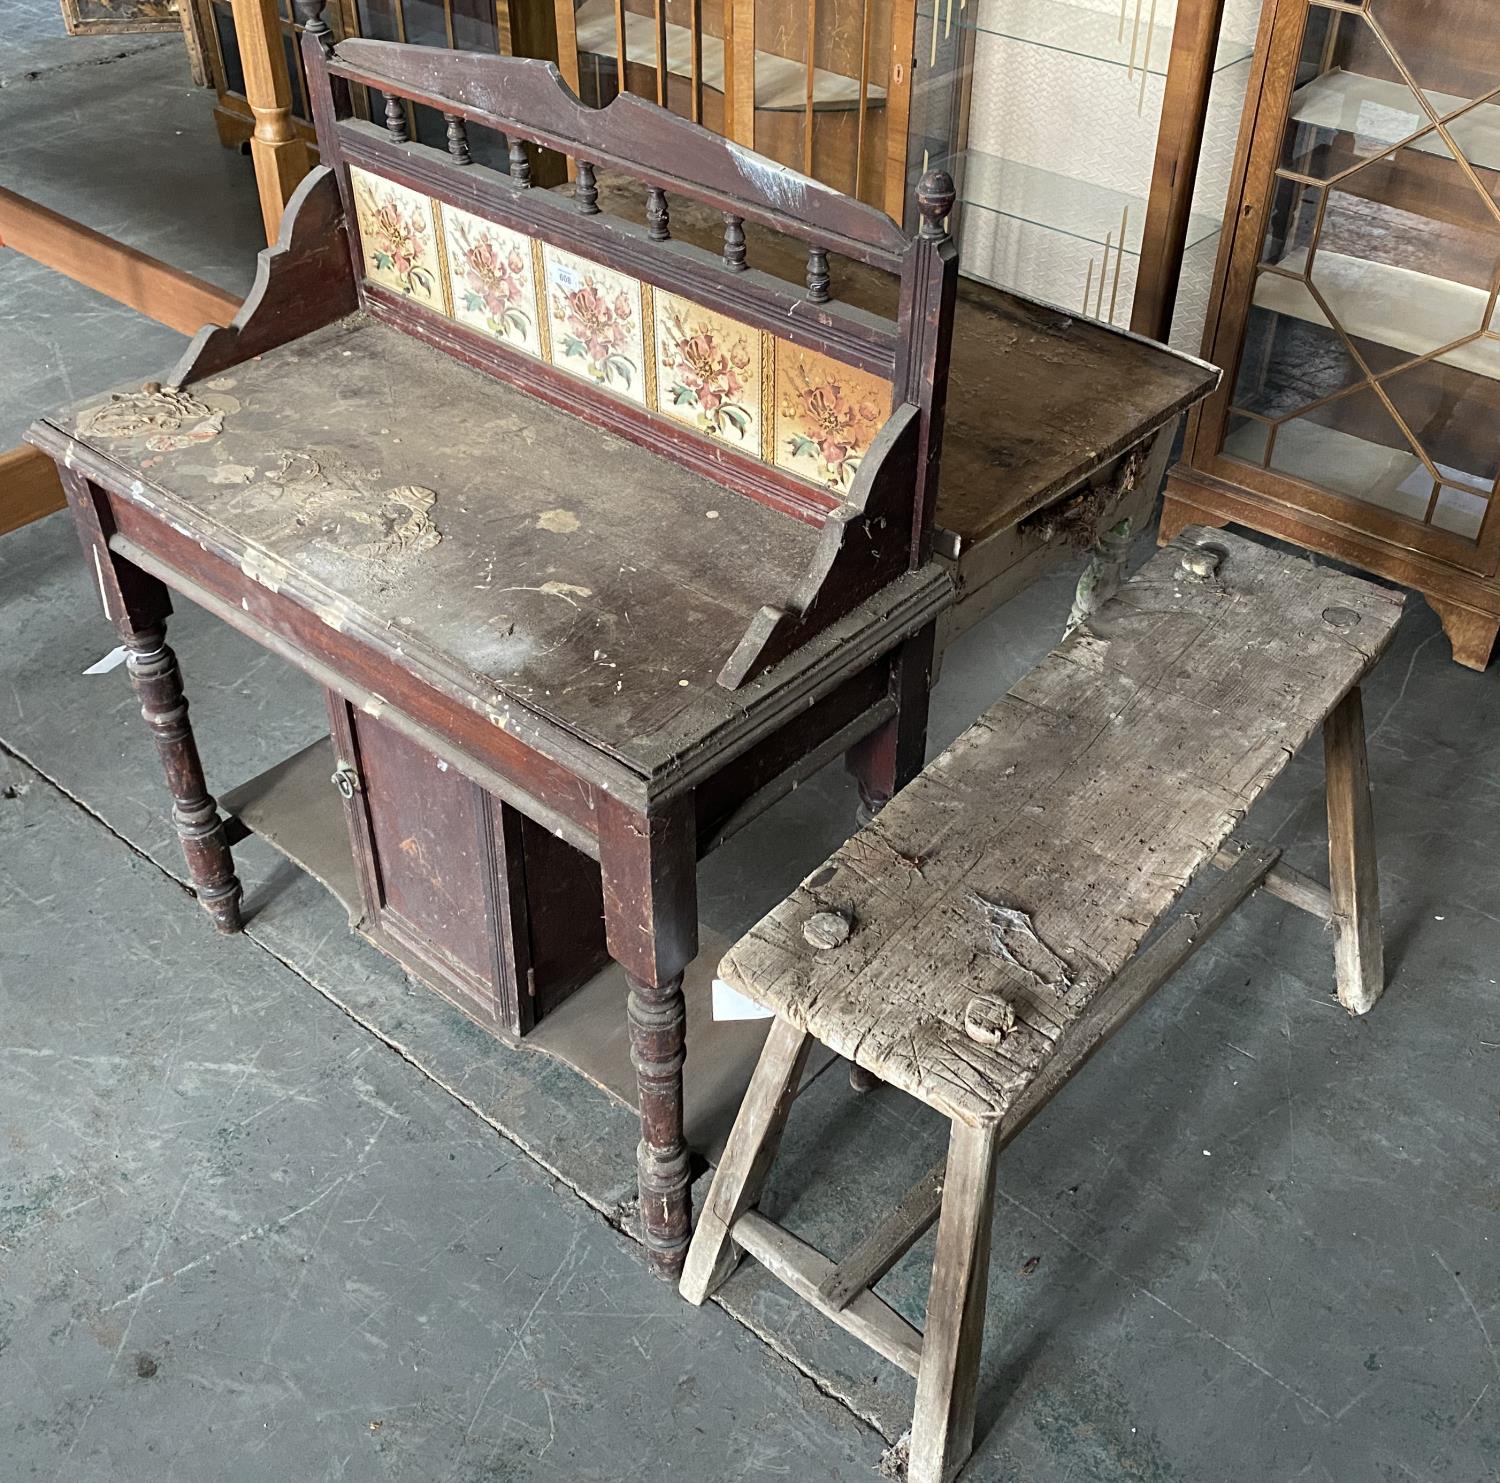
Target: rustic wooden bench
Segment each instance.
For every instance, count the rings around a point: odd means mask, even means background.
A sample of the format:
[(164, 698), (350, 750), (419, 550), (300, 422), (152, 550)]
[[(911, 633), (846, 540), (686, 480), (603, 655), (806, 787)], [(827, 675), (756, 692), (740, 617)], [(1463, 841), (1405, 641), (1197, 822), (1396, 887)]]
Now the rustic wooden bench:
[[(680, 1290), (700, 1304), (747, 1251), (799, 1295), (918, 1380), (908, 1466), (911, 1483), (950, 1479), (971, 1452), (997, 1155), (1068, 1079), (1259, 886), (1333, 923), (1338, 997), (1351, 1014), (1369, 1011), (1384, 986), (1378, 898), (1359, 680), (1389, 643), (1403, 607), (1400, 595), (1225, 533), (1186, 530), (727, 954), (720, 977), (776, 1016), (698, 1224)], [(837, 1265), (756, 1210), (813, 1040), (945, 1114), (953, 1123), (948, 1155), (856, 1250)], [(1244, 814), (1321, 725), (1325, 740), (1330, 886), (1282, 866), (1275, 848), (1225, 848)], [(872, 1288), (940, 1218), (925, 1334), (912, 1327)], [(1152, 934), (1208, 862), (1226, 870), (1194, 905)]]

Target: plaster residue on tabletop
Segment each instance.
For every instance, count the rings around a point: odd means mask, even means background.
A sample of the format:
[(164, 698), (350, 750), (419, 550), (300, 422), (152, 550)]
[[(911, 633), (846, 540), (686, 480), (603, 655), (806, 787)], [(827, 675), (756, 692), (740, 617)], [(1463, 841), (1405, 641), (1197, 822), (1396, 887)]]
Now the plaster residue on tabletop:
[(330, 555), (353, 559), (353, 570), (383, 568), (402, 558), (429, 551), (438, 545), (442, 537), (431, 515), (438, 495), (420, 484), (389, 484), (378, 469), (360, 466), (330, 450), (310, 449), (280, 454), (276, 466), (249, 485), (235, 489), (225, 505), (241, 517), (267, 516), (268, 524), (256, 537), (270, 547), (309, 545)]
[(192, 392), (147, 381), (138, 392), (115, 392), (79, 413), (75, 429), (81, 438), (139, 445), (153, 452), (168, 452), (211, 441), (222, 433), (225, 417), (241, 408), (238, 400), (222, 392)]

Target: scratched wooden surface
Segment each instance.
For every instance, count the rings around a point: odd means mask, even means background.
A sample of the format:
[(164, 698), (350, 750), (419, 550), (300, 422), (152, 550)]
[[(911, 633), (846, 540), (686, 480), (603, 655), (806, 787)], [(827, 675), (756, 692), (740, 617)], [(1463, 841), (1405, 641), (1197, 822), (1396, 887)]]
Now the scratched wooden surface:
[[(1218, 373), (1204, 363), (1107, 326), (985, 284), (961, 278), (954, 324), (936, 523), (967, 546), (1010, 526), (1068, 491), (1213, 389)], [(832, 257), (832, 295), (839, 301), (891, 318), (897, 313), (897, 280), (878, 269)], [(749, 265), (801, 284), (806, 256), (800, 244), (766, 229), (746, 224)], [(670, 229), (675, 237), (717, 252), (723, 229), (719, 216), (694, 202), (672, 201)], [(600, 175), (600, 207), (637, 220), (644, 216), (644, 188), (634, 181)]]
[[(1403, 607), (1401, 595), (1234, 536), (1192, 529), (1157, 554), (1091, 622), (1054, 651), (859, 833), (732, 948), (719, 969), (727, 982), (815, 1033), (826, 1045), (944, 1112), (970, 1122), (999, 1117), (1030, 1080), (1057, 1039), (1120, 969), (1254, 802), (1389, 643)], [(979, 1044), (965, 1031), (965, 1014), (976, 995), (1002, 1000), (1015, 1011), (1015, 1027), (995, 1044)], [(815, 913), (833, 911), (853, 922), (844, 944), (820, 951), (805, 941), (803, 927)], [(1226, 552), (1217, 576), (1202, 582), (1185, 574), (1181, 558), (1201, 540)]]
[(190, 389), (223, 426), (200, 441), (162, 452), (149, 433), (117, 437), (95, 398), (58, 422), (141, 480), (137, 497), (156, 501), (195, 534), (211, 530), (238, 552), (246, 574), (269, 583), (306, 585), (334, 625), (357, 614), (415, 657), (427, 650), (463, 667), (479, 695), (517, 699), (629, 761), (650, 765), (659, 739), (695, 708), (712, 720), (731, 702), (714, 677), (762, 603), (780, 603), (810, 564), (818, 532), (474, 371), (393, 329), (357, 315)]

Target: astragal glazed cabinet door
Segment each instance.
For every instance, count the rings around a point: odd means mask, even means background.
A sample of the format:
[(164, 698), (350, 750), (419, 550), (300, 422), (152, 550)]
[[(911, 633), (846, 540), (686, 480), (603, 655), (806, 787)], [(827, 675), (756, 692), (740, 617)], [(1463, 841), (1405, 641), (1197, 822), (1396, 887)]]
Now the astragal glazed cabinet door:
[(1500, 525), (1492, 507), (1500, 461), (1500, 337), (1495, 320), (1500, 263), (1500, 39), (1494, 0), (1272, 0), (1261, 37), (1259, 106), (1247, 112), (1234, 234), (1221, 260), (1218, 308), (1205, 349), (1226, 370), (1223, 386), (1203, 414), (1188, 458), (1195, 470), (1411, 553), (1414, 559), (1484, 576), (1496, 571)]

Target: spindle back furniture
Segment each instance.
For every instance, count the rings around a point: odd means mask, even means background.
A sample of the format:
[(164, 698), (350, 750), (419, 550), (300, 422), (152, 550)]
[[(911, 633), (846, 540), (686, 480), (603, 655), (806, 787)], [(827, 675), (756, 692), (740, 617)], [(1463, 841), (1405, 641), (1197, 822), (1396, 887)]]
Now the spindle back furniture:
[[(177, 824), (202, 903), (225, 931), (240, 926), (240, 891), (221, 818), (202, 776), (175, 659), (163, 636), (171, 586), (306, 670), (327, 690), (349, 825), (363, 876), (362, 930), (486, 1023), (522, 1030), (549, 990), (536, 973), (560, 931), (589, 932), (532, 907), (539, 887), (587, 874), (545, 852), (563, 847), (598, 860), (595, 891), (609, 953), (625, 967), (642, 1124), (639, 1164), (643, 1235), (661, 1270), (675, 1271), (686, 1248), (688, 1165), (681, 1118), (682, 970), (697, 950), (696, 855), (794, 777), (851, 748), (865, 797), (877, 806), (921, 766), (935, 627), (952, 585), (929, 551), (957, 265), (943, 228), (952, 192), (939, 174), (923, 185), (923, 232), (910, 239), (886, 217), (632, 97), (586, 111), (547, 64), (352, 40), (332, 52), (318, 14), (308, 15), (304, 51), (324, 167), (303, 182), (244, 307), (229, 327), (204, 329), (166, 381), (109, 395), (36, 425), (31, 438), (57, 459), (90, 562), (168, 772)], [(826, 266), (831, 252), (891, 271), (901, 286), (893, 319), (841, 305)], [(805, 284), (792, 286), (747, 262), (747, 221), (805, 245)], [(632, 172), (649, 192), (648, 220), (633, 225), (600, 212), (590, 178), (599, 167)], [(718, 255), (673, 240), (669, 213), (678, 194), (722, 216)], [(530, 185), (533, 148), (566, 153), (578, 174), (572, 199)], [(448, 119), (447, 152), (409, 140), (404, 99), (429, 105)], [(476, 126), (506, 133), (508, 174), (475, 163), (467, 133)], [(388, 128), (351, 116), (352, 87), (380, 97)]]

